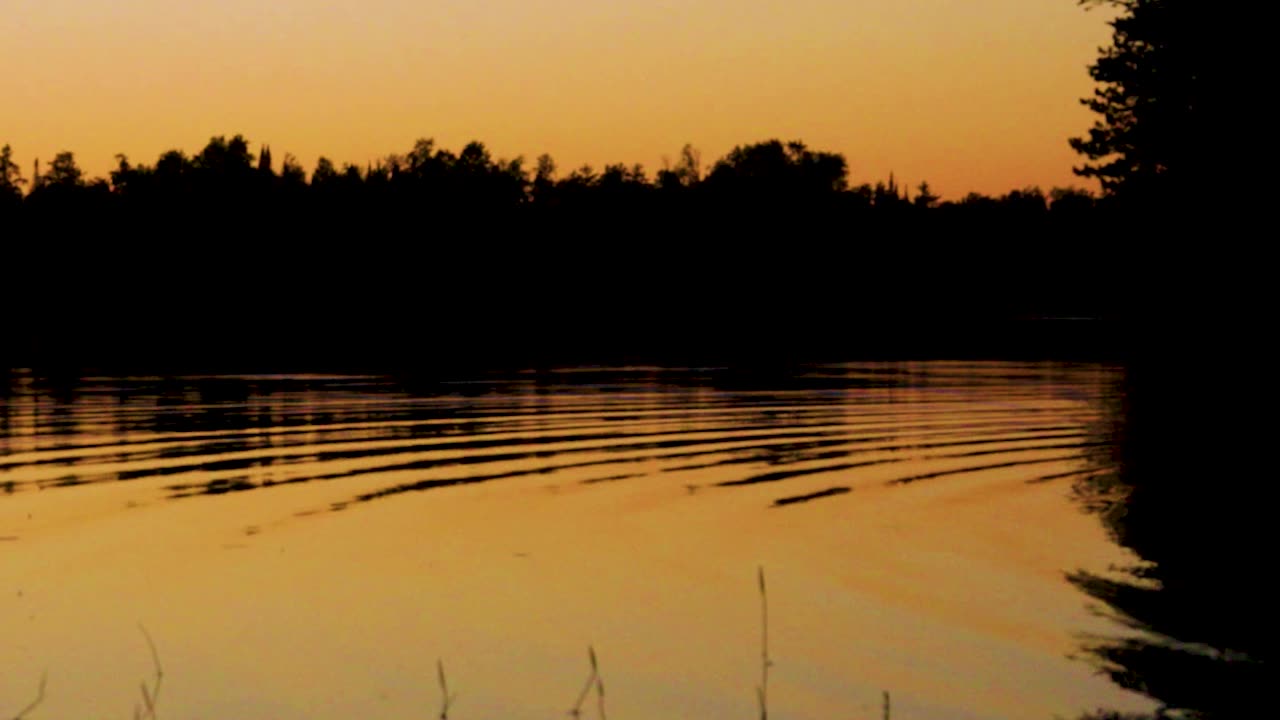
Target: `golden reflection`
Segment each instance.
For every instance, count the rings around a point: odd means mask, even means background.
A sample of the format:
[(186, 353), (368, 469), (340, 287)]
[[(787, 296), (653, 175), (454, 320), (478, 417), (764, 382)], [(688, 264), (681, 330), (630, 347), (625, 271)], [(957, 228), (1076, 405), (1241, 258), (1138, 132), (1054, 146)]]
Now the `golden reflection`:
[[(1098, 707), (1145, 708), (1068, 656), (1079, 632), (1107, 629), (1061, 574), (1127, 560), (1094, 520), (1072, 504), (1066, 475), (1091, 469), (1116, 378), (1114, 368), (1011, 364), (839, 365), (790, 383), (719, 386), (717, 376), (678, 371), (637, 376), (600, 370), (484, 393), (475, 388), (421, 396), (390, 385), (356, 388), (337, 377), (299, 390), (283, 377), (262, 394), (244, 393), (239, 379), (188, 379), (171, 388), (136, 387), (128, 404), (94, 401), (89, 382), (58, 395), (34, 385), (15, 386), (0, 402), (9, 436), (0, 474), (15, 490), (0, 497), (0, 667), (0, 697), (22, 697), (48, 667), (48, 717), (72, 717), (131, 707), (151, 659), (135, 625), (141, 619), (155, 638), (167, 670), (162, 708), (171, 716), (336, 718), (357, 715), (411, 716), (439, 703), (435, 662), (443, 657), (459, 716), (545, 718), (568, 711), (581, 687), (587, 645), (596, 648), (608, 686), (609, 712), (620, 717), (748, 717), (754, 715), (760, 656), (758, 565), (769, 574), (770, 710), (793, 717), (873, 716), (886, 688), (903, 717), (993, 716), (1036, 719)], [(834, 488), (850, 490), (776, 508), (774, 501)], [(198, 402), (166, 406), (165, 394)], [(69, 476), (103, 481), (57, 484)]]

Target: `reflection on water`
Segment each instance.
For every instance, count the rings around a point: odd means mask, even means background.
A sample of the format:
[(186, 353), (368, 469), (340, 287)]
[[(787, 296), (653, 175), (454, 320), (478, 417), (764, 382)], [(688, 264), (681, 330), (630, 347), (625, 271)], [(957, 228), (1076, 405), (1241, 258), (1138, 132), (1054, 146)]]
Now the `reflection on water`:
[[(515, 572), (538, 602), (565, 605), (559, 591), (534, 589), (559, 583), (585, 591), (606, 606), (650, 608), (632, 579), (607, 590), (610, 570), (590, 581), (571, 571), (573, 559), (606, 562), (580, 553), (611, 551), (606, 567), (625, 565), (670, 576), (650, 583), (689, 595), (691, 605), (715, 608), (727, 599), (709, 589), (770, 559), (795, 567), (795, 613), (868, 611), (837, 592), (875, 599), (879, 621), (901, 612), (903, 624), (937, 622), (956, 629), (957, 666), (983, 651), (999, 676), (1033, 644), (1053, 656), (1074, 629), (1022, 598), (1001, 609), (930, 605), (928, 583), (964, 582), (970, 559), (926, 558), (922, 552), (970, 552), (992, 573), (971, 591), (1004, 593), (1002, 573), (1051, 575), (1097, 559), (1098, 541), (1077, 561), (1071, 550), (1078, 515), (1060, 496), (1108, 471), (1119, 371), (1105, 366), (1000, 363), (888, 363), (808, 367), (799, 372), (750, 374), (715, 368), (576, 369), (429, 383), (371, 376), (38, 377), (18, 370), (0, 385), (0, 565), (6, 580), (126, 598), (137, 606), (151, 601), (112, 579), (69, 579), (28, 555), (45, 552), (81, 568), (90, 554), (99, 562), (170, 568), (178, 545), (254, 550), (278, 536), (281, 553), (300, 544), (318, 556), (283, 570), (264, 557), (233, 567), (212, 553), (203, 562), (226, 577), (182, 584), (185, 570), (158, 570), (145, 584), (190, 609), (229, 592), (226, 583), (251, 582), (276, 594), (258, 598), (260, 612), (306, 599), (317, 615), (297, 628), (333, 632), (341, 611), (369, 615), (413, 605), (402, 574), (438, 563), (454, 568), (452, 582), (485, 593), (500, 591)], [(876, 663), (897, 668), (882, 680), (915, 690), (894, 706), (921, 716), (1042, 716), (1094, 707), (1102, 687), (1056, 665), (1017, 688), (954, 687), (944, 648), (909, 650), (925, 639), (911, 634)], [(689, 688), (675, 671), (702, 652), (684, 651), (681, 659), (631, 658), (632, 715), (736, 711), (739, 699), (683, 701), (723, 692), (724, 677)], [(218, 670), (220, 644), (171, 607), (168, 636), (186, 645), (188, 702), (198, 703), (201, 683), (220, 689), (244, 668)], [(866, 681), (814, 667), (792, 679), (792, 706), (820, 712), (860, 712), (855, 695)], [(376, 553), (385, 532), (424, 532), (422, 523), (448, 529), (421, 558), (352, 561), (344, 552), (318, 553), (330, 541)], [(554, 645), (592, 629), (567, 622), (537, 629), (518, 622), (519, 635), (471, 653), (547, 659)], [(282, 708), (263, 705), (265, 695), (309, 716), (335, 716), (338, 704), (299, 705), (287, 684), (228, 699), (221, 709), (265, 717)], [(558, 555), (542, 573), (484, 565), (490, 546), (511, 540)], [(791, 664), (850, 661), (841, 651), (805, 646), (806, 621), (795, 619)], [(539, 695), (505, 670), (487, 669), (501, 677), (487, 707), (517, 716), (512, 692)], [(463, 594), (447, 607), (484, 623), (512, 621), (487, 600)], [(656, 654), (629, 631), (672, 621), (595, 618), (602, 632)], [(468, 653), (465, 634), (445, 640), (418, 617), (403, 636)], [(92, 622), (58, 601), (51, 613), (97, 637), (114, 613), (104, 611)], [(34, 662), (44, 647), (70, 653), (47, 635), (25, 628), (23, 652), (7, 659)], [(325, 575), (360, 579), (365, 604), (344, 589), (305, 594)], [(856, 537), (877, 559), (851, 571), (839, 550)], [(414, 653), (401, 650), (381, 677), (403, 683)], [(358, 651), (312, 635), (315, 656), (346, 657)], [(1047, 511), (1059, 536), (1039, 538), (1022, 524)], [(917, 521), (926, 529), (891, 547), (874, 545)], [(676, 537), (698, 544), (684, 552), (654, 551)], [(1070, 588), (1054, 579), (1056, 606), (1071, 606)], [(296, 674), (320, 661), (273, 659)], [(419, 667), (430, 668), (441, 648), (423, 649)], [(982, 632), (1003, 638), (998, 648), (983, 646)], [(134, 606), (118, 620), (127, 630), (137, 618)], [(218, 534), (232, 525), (240, 530), (234, 543)], [(537, 558), (521, 546), (505, 557)], [(939, 540), (953, 533), (991, 540)], [(985, 557), (992, 546), (1016, 559)], [(399, 534), (389, 544), (426, 540)]]
[[(285, 377), (87, 378), (70, 386), (44, 386), (20, 374), (0, 410), (0, 486), (9, 492), (164, 478), (160, 493), (173, 499), (247, 491), (265, 492), (278, 485), (325, 481), (360, 481), (349, 501), (367, 501), (407, 492), (578, 469), (590, 471), (576, 482), (647, 481), (661, 474), (682, 474), (696, 482), (699, 471), (718, 469), (716, 487), (778, 483), (777, 505), (796, 501), (786, 490), (797, 481), (883, 465), (889, 470), (888, 483), (906, 483), (999, 468), (1020, 467), (1031, 481), (1106, 471), (1085, 463), (1085, 449), (1111, 442), (1089, 434), (1098, 419), (1099, 398), (1082, 396), (1080, 382), (1098, 382), (1097, 369), (1010, 367), (932, 366), (926, 374), (920, 367), (814, 368), (777, 389), (743, 388), (723, 371), (695, 369), (575, 372), (440, 385), (428, 394), (411, 393), (389, 380), (371, 377)], [(408, 472), (420, 477), (411, 482), (379, 482)], [(1074, 460), (1080, 466), (1064, 473), (1057, 466)]]

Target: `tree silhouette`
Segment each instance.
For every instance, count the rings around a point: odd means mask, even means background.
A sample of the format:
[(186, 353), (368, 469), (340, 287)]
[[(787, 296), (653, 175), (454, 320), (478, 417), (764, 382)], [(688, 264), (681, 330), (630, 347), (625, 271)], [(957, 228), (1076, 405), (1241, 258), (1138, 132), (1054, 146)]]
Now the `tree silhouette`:
[(248, 146), (248, 142), (242, 135), (236, 135), (229, 141), (223, 136), (213, 137), (206, 146), (194, 159), (195, 167), (205, 171), (225, 174), (229, 173), (240, 172), (251, 167), (252, 161)]
[(670, 166), (669, 161), (664, 157), (664, 167), (659, 172), (657, 178), (658, 185), (663, 188), (669, 190), (680, 188), (691, 188), (695, 186), (702, 180), (701, 153), (690, 144), (686, 143), (681, 150), (680, 158), (674, 166)]
[(1112, 45), (1103, 49), (1089, 72), (1099, 86), (1083, 103), (1100, 116), (1087, 136), (1071, 139), (1071, 146), (1090, 161), (1075, 170), (1079, 176), (1098, 179), (1106, 194), (1131, 206), (1148, 207), (1158, 202), (1164, 207), (1182, 207), (1213, 180), (1206, 173), (1211, 158), (1206, 124), (1208, 76), (1205, 23), (1208, 3), (1185, 0), (1079, 0), (1085, 6), (1109, 5), (1121, 9), (1121, 15), (1109, 23), (1113, 27)]
[(812, 151), (799, 141), (784, 142), (774, 140), (737, 147), (716, 163), (704, 182), (710, 192), (722, 202), (745, 203), (754, 213), (771, 209), (785, 211), (801, 204), (811, 206), (824, 204), (847, 189), (847, 162), (840, 154)]
[(1007, 208), (1010, 213), (1026, 217), (1039, 217), (1047, 213), (1049, 207), (1048, 200), (1040, 187), (1030, 187), (1012, 191), (1001, 198), (1001, 203)]
[(928, 209), (934, 207), (941, 198), (933, 193), (931, 188), (928, 182), (922, 181), (917, 190), (917, 196), (912, 202), (917, 208)]
[(164, 186), (181, 186), (185, 178), (189, 175), (192, 168), (192, 163), (183, 152), (176, 150), (169, 150), (162, 154), (157, 161), (155, 168), (156, 175)]
[(872, 195), (873, 204), (879, 209), (894, 209), (907, 206), (909, 202), (899, 187), (892, 172), (887, 182), (882, 181), (876, 183)]
[(549, 154), (543, 153), (537, 157), (535, 164), (534, 177), (533, 181), (535, 192), (541, 189), (547, 188), (554, 184), (557, 171), (557, 167), (555, 161)]
[(313, 171), (310, 183), (312, 187), (318, 189), (327, 187), (338, 179), (338, 174), (336, 168), (331, 160), (326, 157), (322, 156), (318, 159), (316, 167)]
[(259, 174), (265, 176), (274, 176), (272, 153), (269, 146), (264, 144), (260, 150), (257, 167)]
[(64, 151), (57, 154), (47, 170), (41, 178), (41, 185), (45, 187), (55, 187), (64, 188), (75, 187), (83, 185), (83, 173), (75, 161), (74, 152)]
[(280, 178), (282, 182), (282, 187), (291, 190), (295, 190), (306, 185), (306, 174), (305, 170), (295, 156), (290, 153), (286, 153), (282, 162), (280, 174)]
[(24, 182), (19, 166), (13, 161), (11, 147), (6, 144), (0, 150), (0, 211), (13, 211), (22, 203), (22, 186)]
[[(85, 182), (83, 171), (78, 165), (72, 152), (64, 151), (58, 153), (44, 172), (39, 175), (26, 202), (34, 211), (47, 215), (62, 215), (68, 222), (73, 220), (78, 224), (87, 224), (94, 221), (92, 216), (96, 215), (110, 188), (104, 180), (96, 179), (91, 182)], [(70, 217), (73, 212), (79, 217)]]

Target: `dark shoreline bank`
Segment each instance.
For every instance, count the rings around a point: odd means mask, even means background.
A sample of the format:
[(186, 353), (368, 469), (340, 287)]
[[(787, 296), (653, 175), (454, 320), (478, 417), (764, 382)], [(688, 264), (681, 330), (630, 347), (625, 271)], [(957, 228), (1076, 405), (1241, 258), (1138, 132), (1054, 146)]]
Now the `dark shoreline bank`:
[(14, 343), (11, 334), (0, 367), (59, 371), (93, 371), (108, 374), (208, 372), (367, 372), (426, 376), (578, 366), (624, 367), (630, 366), (782, 368), (798, 364), (848, 361), (973, 360), (1006, 360), (1127, 363), (1137, 350), (1129, 322), (1089, 318), (885, 322), (800, 318), (789, 325), (754, 325), (747, 319), (705, 327), (680, 322), (609, 326), (591, 325), (459, 323), (427, 330), (374, 320), (362, 325), (325, 325), (322, 317), (300, 322), (211, 329), (199, 323), (184, 327), (154, 328), (46, 326)]

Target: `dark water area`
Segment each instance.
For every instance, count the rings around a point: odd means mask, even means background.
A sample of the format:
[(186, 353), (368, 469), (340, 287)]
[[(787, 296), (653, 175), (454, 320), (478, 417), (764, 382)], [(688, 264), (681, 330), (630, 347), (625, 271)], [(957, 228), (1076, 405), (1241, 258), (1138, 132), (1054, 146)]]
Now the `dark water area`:
[(1099, 607), (1135, 632), (1122, 638), (1096, 639), (1089, 644), (1093, 659), (1120, 685), (1145, 693), (1170, 710), (1201, 718), (1252, 717), (1270, 704), (1274, 644), (1265, 628), (1274, 622), (1274, 595), (1269, 578), (1259, 570), (1264, 549), (1271, 544), (1273, 505), (1265, 478), (1271, 427), (1258, 416), (1269, 390), (1248, 390), (1257, 380), (1252, 361), (1232, 353), (1232, 344), (1184, 344), (1189, 339), (1206, 340), (1206, 335), (1191, 335), (1189, 326), (1138, 352), (1126, 375), (1123, 418), (1114, 448), (1117, 472), (1094, 487), (1099, 492), (1090, 501), (1119, 543), (1134, 550), (1144, 560), (1119, 579), (1077, 572), (1072, 581), (1102, 603)]
[(245, 306), (256, 300), (226, 301), (176, 296), (157, 306), (70, 305), (39, 309), (15, 320), (0, 354), (11, 367), (37, 367), (50, 374), (74, 377), (87, 370), (109, 374), (219, 372), (374, 372), (425, 381), (466, 377), (473, 372), (578, 365), (728, 365), (781, 376), (803, 363), (860, 360), (990, 359), (1122, 362), (1130, 353), (1134, 327), (1130, 319), (1105, 315), (1039, 314), (1014, 308), (970, 308), (964, 305), (929, 313), (907, 309), (876, 314), (855, 302), (832, 303), (840, 287), (799, 290), (790, 297), (718, 294), (709, 286), (703, 296), (664, 295), (640, 301), (554, 289), (535, 297), (514, 291), (509, 301), (478, 308), (457, 307), (454, 300), (394, 287), (386, 297), (365, 296), (340, 309), (300, 298), (295, 311), (285, 299), (276, 299), (267, 311)]

